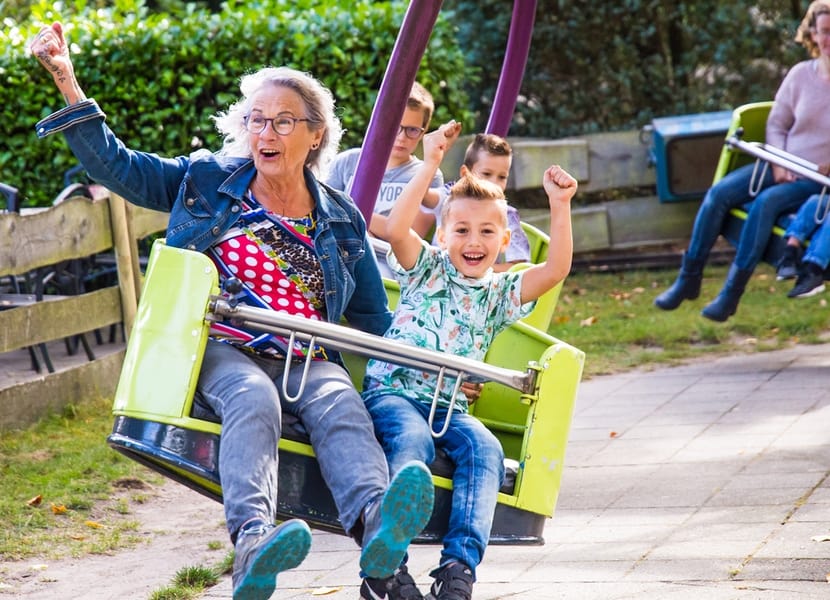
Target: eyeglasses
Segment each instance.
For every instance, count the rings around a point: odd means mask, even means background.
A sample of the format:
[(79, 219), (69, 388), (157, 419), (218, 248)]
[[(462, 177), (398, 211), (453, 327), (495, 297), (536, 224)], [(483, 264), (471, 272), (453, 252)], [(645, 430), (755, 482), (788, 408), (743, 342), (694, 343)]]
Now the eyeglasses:
[(830, 37), (830, 30), (824, 29), (814, 29), (816, 28), (812, 29), (812, 33), (818, 37), (825, 38), (826, 38)]
[(301, 121), (314, 122), (312, 119), (304, 118), (299, 118), (287, 115), (279, 115), (273, 118), (266, 118), (261, 115), (256, 114), (254, 115), (246, 115), (243, 119), (243, 123), (246, 130), (252, 134), (261, 134), (270, 122), (273, 130), (279, 135), (286, 136), (292, 133), (295, 129), (296, 123)]
[(400, 135), (402, 131), (408, 139), (418, 139), (425, 130), (424, 128), (411, 126), (406, 126), (400, 125), (398, 131), (396, 135)]

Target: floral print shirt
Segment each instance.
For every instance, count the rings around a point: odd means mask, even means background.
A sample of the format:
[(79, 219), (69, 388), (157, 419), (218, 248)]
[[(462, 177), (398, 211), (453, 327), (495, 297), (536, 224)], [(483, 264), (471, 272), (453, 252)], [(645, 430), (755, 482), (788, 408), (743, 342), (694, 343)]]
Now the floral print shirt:
[[(467, 278), (456, 270), (445, 251), (424, 242), (416, 264), (410, 271), (403, 270), (390, 251), (388, 261), (400, 284), (401, 294), (391, 325), (384, 337), (420, 347), (478, 360), (483, 360), (491, 342), (500, 331), (531, 312), (536, 302), (520, 305), (522, 272), (488, 273), (480, 279)], [(364, 398), (380, 395), (398, 395), (431, 405), (438, 374), (371, 359), (367, 365), (363, 388)], [(448, 408), (456, 380), (445, 376), (439, 400), (439, 406)], [(455, 400), (455, 410), (467, 411), (467, 400), (460, 390)]]

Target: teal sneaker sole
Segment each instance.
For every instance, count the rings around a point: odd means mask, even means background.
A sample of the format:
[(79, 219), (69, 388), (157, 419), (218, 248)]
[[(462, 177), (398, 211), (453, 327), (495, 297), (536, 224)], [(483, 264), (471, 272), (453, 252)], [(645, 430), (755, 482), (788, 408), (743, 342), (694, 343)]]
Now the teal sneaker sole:
[(271, 535), (263, 544), (258, 554), (251, 562), (248, 569), (239, 586), (233, 591), (233, 600), (267, 600), (272, 596), (276, 588), (276, 578), (279, 573), (296, 567), (304, 560), (310, 548), (312, 539), (310, 530), (307, 524), (300, 520), (292, 520), (286, 522), (274, 529)]
[(431, 517), (434, 498), (434, 490), (431, 474), (424, 464), (417, 462), (409, 462), (393, 478), (388, 489), (382, 498), (380, 508), (381, 522), (380, 528), (374, 537), (362, 549), (360, 560), (360, 567), (367, 576), (373, 578), (382, 578), (392, 575), (405, 556), (411, 540), (421, 532)]

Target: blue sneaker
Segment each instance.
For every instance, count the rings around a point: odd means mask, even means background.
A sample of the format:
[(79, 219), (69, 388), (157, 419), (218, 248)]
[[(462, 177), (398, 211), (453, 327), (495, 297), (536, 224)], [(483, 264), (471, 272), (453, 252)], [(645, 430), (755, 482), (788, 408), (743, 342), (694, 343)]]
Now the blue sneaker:
[(405, 556), (411, 540), (421, 532), (431, 517), (434, 498), (434, 489), (430, 471), (422, 462), (412, 461), (402, 467), (392, 480), (381, 500), (369, 506), (366, 511), (366, 532), (360, 559), (360, 567), (367, 577), (379, 579), (389, 577), (395, 573)]
[(276, 577), (281, 572), (298, 566), (308, 553), (311, 543), (311, 532), (306, 523), (298, 519), (292, 519), (278, 526), (272, 525), (255, 526), (241, 532), (236, 540), (232, 580), (234, 600), (266, 600), (271, 597), (276, 587)]

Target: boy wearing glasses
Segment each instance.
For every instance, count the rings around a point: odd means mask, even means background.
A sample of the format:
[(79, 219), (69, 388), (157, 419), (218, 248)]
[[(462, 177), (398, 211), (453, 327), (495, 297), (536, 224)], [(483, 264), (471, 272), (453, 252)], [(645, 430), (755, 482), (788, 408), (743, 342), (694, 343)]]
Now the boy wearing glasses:
[[(413, 177), (422, 163), (413, 153), (429, 125), (434, 109), (434, 102), (430, 93), (416, 81), (412, 87), (386, 168), (374, 208), (374, 214), (369, 227), (369, 232), (376, 237), (383, 238), (386, 218), (405, 186)], [(336, 189), (350, 194), (361, 148), (354, 148), (339, 153), (333, 161), (326, 183)], [(422, 202), (423, 206), (431, 209), (438, 205), (439, 192), (443, 185), (443, 175), (438, 169)], [(421, 211), (412, 228), (423, 237), (427, 236), (435, 222), (435, 216), (430, 212)]]

